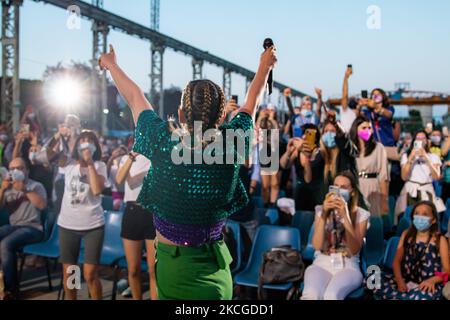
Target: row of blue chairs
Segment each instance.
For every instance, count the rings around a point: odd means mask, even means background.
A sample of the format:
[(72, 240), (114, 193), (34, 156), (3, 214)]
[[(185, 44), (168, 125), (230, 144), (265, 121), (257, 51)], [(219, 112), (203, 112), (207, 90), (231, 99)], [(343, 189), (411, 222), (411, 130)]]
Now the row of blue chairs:
[[(315, 250), (312, 245), (312, 237), (314, 229), (314, 212), (303, 212), (299, 211), (294, 215), (291, 227), (284, 227), (272, 225), (263, 225), (259, 227), (251, 250), (249, 261), (243, 270), (235, 275), (234, 282), (237, 285), (252, 287), (258, 287), (259, 269), (261, 265), (264, 253), (272, 248), (285, 245), (289, 245), (302, 252), (303, 260), (312, 262), (314, 259)], [(370, 227), (366, 235), (366, 240), (361, 255), (361, 268), (364, 274), (367, 269), (367, 266), (374, 265), (382, 266), (387, 256), (395, 253), (390, 252), (389, 241), (385, 251), (383, 220), (381, 217), (371, 217), (370, 222)], [(285, 290), (292, 288), (292, 283), (288, 284), (272, 285), (265, 285), (264, 289)], [(362, 286), (349, 295), (348, 299), (359, 299), (363, 297), (364, 293)], [(242, 241), (235, 232), (237, 244)]]
[[(120, 235), (122, 217), (122, 213), (120, 212), (105, 211), (105, 236), (100, 260), (100, 264), (118, 269), (120, 261), (122, 267), (125, 254)], [(22, 259), (19, 272), (19, 282), (22, 274), (24, 261), (27, 255), (33, 255), (45, 258), (47, 268), (47, 274), (50, 292), (52, 290), (50, 269), (49, 265), (49, 261), (55, 261), (59, 258), (60, 254), (59, 237), (58, 226), (55, 224), (52, 228), (50, 236), (47, 240), (36, 244), (25, 246), (22, 251)], [(79, 263), (84, 264), (84, 247), (82, 246), (79, 257)], [(115, 292), (117, 282), (115, 281), (113, 285), (113, 294)], [(58, 296), (59, 297), (61, 293), (61, 288)], [(115, 293), (112, 298), (115, 299)]]

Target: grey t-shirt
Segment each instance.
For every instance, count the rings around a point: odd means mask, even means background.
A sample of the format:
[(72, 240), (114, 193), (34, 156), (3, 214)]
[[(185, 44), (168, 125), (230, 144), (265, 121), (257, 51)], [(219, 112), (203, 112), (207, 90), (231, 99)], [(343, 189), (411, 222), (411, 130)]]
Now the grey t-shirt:
[[(14, 226), (23, 226), (32, 227), (42, 231), (43, 230), (41, 220), (41, 211), (37, 208), (29, 201), (24, 192), (11, 188), (6, 190), (4, 194), (3, 206), (7, 206), (11, 210), (12, 208), (16, 209), (12, 212), (10, 210), (10, 224)], [(28, 179), (26, 187), (29, 191), (35, 192), (45, 199), (47, 199), (46, 190), (42, 184), (34, 180)]]

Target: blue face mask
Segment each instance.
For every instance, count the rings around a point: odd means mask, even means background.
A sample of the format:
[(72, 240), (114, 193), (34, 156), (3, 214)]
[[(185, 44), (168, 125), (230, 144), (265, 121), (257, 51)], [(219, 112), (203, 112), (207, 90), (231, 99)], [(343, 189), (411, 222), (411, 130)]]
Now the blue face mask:
[(428, 231), (431, 226), (431, 218), (426, 216), (415, 215), (413, 221), (413, 223), (416, 229), (421, 232)]
[(306, 118), (312, 118), (313, 114), (314, 113), (310, 110), (303, 109), (301, 112), (301, 115)]
[(334, 132), (328, 132), (323, 135), (322, 140), (327, 148), (333, 148), (336, 146), (336, 142), (335, 137), (336, 139), (336, 133)]
[(351, 192), (349, 190), (343, 189), (341, 188), (339, 191), (340, 194), (343, 199), (347, 202), (349, 202), (351, 197)]

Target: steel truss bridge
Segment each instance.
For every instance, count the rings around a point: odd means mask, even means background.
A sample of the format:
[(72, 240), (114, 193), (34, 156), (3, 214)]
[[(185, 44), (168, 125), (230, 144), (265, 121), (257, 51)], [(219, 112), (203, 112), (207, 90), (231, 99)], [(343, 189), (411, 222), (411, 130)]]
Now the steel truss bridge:
[[(163, 65), (165, 49), (170, 49), (192, 57), (192, 79), (202, 79), (204, 62), (223, 68), (223, 88), (228, 99), (232, 93), (232, 73), (245, 77), (247, 89), (255, 73), (245, 68), (183, 42), (163, 34), (154, 29), (142, 25), (103, 9), (103, 0), (93, 0), (91, 4), (77, 0), (33, 0), (58, 7), (79, 16), (92, 20), (93, 43), (92, 48), (92, 65), (94, 70), (98, 70), (96, 66), (99, 57), (102, 53), (107, 52), (108, 36), (110, 29), (116, 30), (149, 42), (151, 46), (151, 69), (150, 78), (151, 82), (150, 95), (153, 104), (159, 108), (160, 115), (164, 115), (163, 104), (163, 77), (164, 73)], [(14, 129), (18, 129), (20, 113), (19, 45), (20, 27), (19, 23), (20, 13), (20, 8), (24, 0), (1, 0), (2, 6), (2, 28), (1, 32), (2, 50), (1, 110), (0, 115), (1, 121), (11, 123)], [(93, 105), (98, 107), (97, 115), (104, 131), (106, 124), (106, 117), (102, 116), (102, 111), (106, 106), (107, 76), (103, 73), (98, 81), (98, 75), (92, 77), (92, 88), (100, 93), (94, 98)], [(275, 81), (274, 88), (282, 92), (288, 86)], [(292, 90), (293, 98), (300, 98), (306, 95), (298, 90)]]

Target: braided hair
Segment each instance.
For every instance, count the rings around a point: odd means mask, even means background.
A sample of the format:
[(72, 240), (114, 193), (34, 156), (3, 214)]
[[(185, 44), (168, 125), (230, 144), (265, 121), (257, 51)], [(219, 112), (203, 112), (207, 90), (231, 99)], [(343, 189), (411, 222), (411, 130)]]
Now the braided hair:
[(181, 108), (184, 114), (186, 121), (185, 128), (191, 135), (194, 134), (194, 122), (202, 122), (202, 133), (209, 129), (215, 129), (221, 124), (219, 123), (225, 109), (226, 101), (223, 90), (216, 84), (209, 80), (197, 80), (195, 81), (191, 81), (185, 88), (181, 101)]

